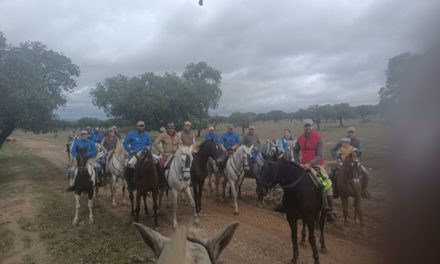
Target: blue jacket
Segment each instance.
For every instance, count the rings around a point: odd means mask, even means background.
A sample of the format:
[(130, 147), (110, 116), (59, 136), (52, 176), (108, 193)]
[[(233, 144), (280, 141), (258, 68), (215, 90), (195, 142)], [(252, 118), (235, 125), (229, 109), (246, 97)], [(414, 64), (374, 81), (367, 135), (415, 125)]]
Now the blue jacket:
[(279, 149), (280, 153), (284, 153), (288, 145), (287, 141), (293, 141), (296, 139), (291, 136), (286, 140), (284, 137), (281, 137), (279, 140)]
[(217, 136), (217, 132), (216, 134), (214, 131), (212, 136), (209, 132), (205, 134), (204, 139), (206, 141), (214, 140), (215, 143), (218, 143), (220, 140), (218, 134)]
[(103, 139), (102, 134), (98, 131), (93, 131), (90, 136), (90, 139), (94, 141), (94, 142), (101, 143), (102, 139)]
[(232, 150), (233, 145), (239, 145), (240, 143), (240, 139), (237, 133), (233, 131), (231, 132), (233, 133), (226, 132), (221, 136), (220, 141), (219, 143), (224, 145), (224, 146), (228, 151)]
[(87, 148), (87, 152), (88, 158), (92, 158), (93, 157), (97, 154), (97, 150), (95, 144), (92, 140), (88, 139), (84, 140), (83, 139), (79, 139), (75, 141), (72, 148), (71, 147), (71, 152), (72, 156), (76, 158), (78, 153), (77, 152), (78, 148)]
[(134, 131), (129, 132), (123, 143), (124, 148), (125, 148), (130, 154), (138, 152), (150, 147), (152, 143), (149, 135), (148, 132), (144, 131), (142, 135), (140, 134), (138, 130), (134, 130)]

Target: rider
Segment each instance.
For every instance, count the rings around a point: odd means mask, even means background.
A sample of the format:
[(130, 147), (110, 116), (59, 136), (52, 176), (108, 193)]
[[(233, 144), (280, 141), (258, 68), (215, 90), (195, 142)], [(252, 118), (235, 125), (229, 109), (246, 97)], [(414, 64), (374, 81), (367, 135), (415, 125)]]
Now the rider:
[[(73, 145), (71, 149), (71, 153), (72, 157), (71, 162), (71, 167), (76, 169), (77, 165), (77, 161), (76, 159), (79, 151), (87, 151), (88, 163), (91, 163), (94, 168), (96, 163), (94, 159), (95, 155), (97, 154), (97, 150), (95, 145), (93, 141), (88, 138), (89, 136), (87, 131), (83, 129), (80, 133), (80, 139), (74, 141)], [(68, 191), (73, 191), (74, 189), (74, 177), (70, 177), (70, 185), (67, 190)]]
[[(310, 119), (304, 119), (304, 132), (298, 139), (295, 144), (294, 151), (295, 160), (299, 160), (301, 166), (307, 171), (313, 169), (312, 172), (317, 171), (321, 179), (323, 186), (323, 195), (326, 195), (328, 206), (327, 211), (328, 221), (333, 222), (335, 221), (333, 209), (333, 202), (332, 193), (331, 182), (324, 167), (323, 153), (324, 145), (323, 139), (319, 133), (313, 130), (313, 121)], [(283, 205), (275, 207), (275, 210), (281, 212), (286, 211)], [(301, 153), (301, 160), (299, 158)]]
[[(347, 130), (347, 136), (350, 140), (350, 145), (357, 149), (358, 158), (359, 156), (360, 158), (363, 152), (363, 146), (359, 139), (358, 140), (355, 134), (356, 132), (356, 127), (349, 127)], [(363, 176), (361, 180), (362, 182), (362, 194), (361, 194), (363, 198), (369, 198), (371, 197), (367, 189), (368, 185), (368, 181), (369, 171), (362, 165), (361, 164), (362, 172), (362, 176)], [(336, 158), (336, 154), (338, 150), (341, 146), (341, 142), (339, 142), (332, 148), (331, 153), (334, 158)], [(331, 171), (332, 175), (335, 171)]]
[(91, 139), (96, 143), (100, 143), (102, 140), (102, 135), (99, 129), (99, 127), (95, 127), (95, 128), (91, 135), (90, 134), (90, 139)]
[(286, 150), (289, 144), (289, 143), (293, 143), (296, 139), (291, 135), (291, 130), (287, 128), (285, 129), (284, 130), (284, 134), (278, 141), (278, 147), (280, 154), (280, 158), (284, 157), (284, 153)]
[(204, 141), (208, 141), (212, 140), (216, 143), (219, 143), (220, 140), (218, 135), (215, 131), (214, 127), (209, 127), (208, 131), (205, 135), (204, 137)]
[[(128, 133), (123, 143), (124, 148), (129, 154), (129, 161), (136, 153), (147, 150), (150, 150), (151, 146), (151, 140), (149, 134), (145, 130), (145, 123), (142, 121), (138, 121), (136, 125), (138, 130), (134, 130)], [(134, 169), (128, 165), (125, 169), (125, 175), (127, 182), (127, 189), (131, 194), (133, 191), (133, 185)]]
[(175, 130), (175, 126), (174, 123), (168, 123), (167, 126), (166, 133), (162, 133), (158, 136), (154, 142), (154, 145), (161, 155), (161, 158), (159, 163), (162, 170), (163, 168), (164, 170), (165, 165), (168, 160), (177, 150), (182, 143), (180, 136)]
[(234, 127), (231, 123), (227, 126), (228, 130), (221, 137), (219, 142), (222, 150), (227, 153), (230, 154), (234, 151), (236, 150), (240, 143), (240, 140), (238, 135), (234, 130), (233, 132)]
[(119, 140), (121, 140), (121, 134), (120, 136), (118, 129), (116, 128), (118, 127), (114, 125), (110, 128), (114, 131), (114, 135), (117, 137), (118, 137)]
[(196, 139), (194, 131), (192, 129), (192, 125), (189, 121), (185, 121), (183, 130), (181, 130), (178, 134), (180, 135), (181, 141), (183, 146), (193, 147), (192, 151), (195, 152), (196, 150)]
[[(242, 136), (240, 143), (242, 145), (249, 147), (253, 146), (256, 147), (261, 144), (257, 134), (255, 134), (255, 127), (252, 125), (250, 125), (246, 134)], [(255, 160), (258, 153), (258, 152), (257, 148), (253, 148), (251, 155), (251, 157), (254, 161)]]
[(107, 135), (105, 136), (101, 142), (101, 144), (107, 154), (107, 163), (110, 159), (115, 149), (118, 144), (119, 139), (115, 134), (115, 132), (113, 128), (110, 128)]

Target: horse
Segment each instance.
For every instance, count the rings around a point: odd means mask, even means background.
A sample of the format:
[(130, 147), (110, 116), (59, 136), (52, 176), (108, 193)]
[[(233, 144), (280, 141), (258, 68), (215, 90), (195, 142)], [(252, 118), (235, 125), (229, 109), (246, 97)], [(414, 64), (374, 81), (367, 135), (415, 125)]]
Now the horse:
[[(254, 146), (248, 147), (244, 145), (241, 145), (236, 152), (231, 155), (228, 160), (224, 172), (225, 177), (229, 183), (231, 188), (234, 200), (234, 214), (237, 215), (239, 214), (237, 199), (238, 188), (240, 183), (242, 182), (246, 171), (250, 171), (250, 155)], [(223, 181), (223, 197), (225, 197), (225, 193), (226, 181)]]
[(354, 151), (347, 156), (344, 161), (342, 166), (336, 173), (336, 183), (343, 208), (344, 220), (344, 225), (348, 224), (347, 218), (348, 216), (348, 198), (353, 196), (354, 200), (355, 215), (354, 218), (355, 224), (357, 216), (359, 216), (360, 222), (361, 227), (363, 227), (363, 222), (361, 206), (361, 192), (362, 188), (361, 183), (361, 169), (362, 169), (360, 161), (358, 159), (357, 153), (358, 152)]
[(210, 197), (213, 192), (212, 181), (212, 179), (213, 175), (216, 182), (216, 186), (218, 186), (219, 183), (218, 182), (219, 177), (218, 172), (219, 174), (219, 167), (215, 159), (209, 158), (207, 164), (207, 178), (206, 176), (208, 183), (208, 191), (207, 196)]
[(219, 256), (228, 245), (232, 239), (239, 222), (233, 222), (220, 231), (214, 236), (208, 240), (200, 238), (199, 230), (188, 230), (187, 228), (181, 227), (175, 232), (171, 238), (164, 237), (158, 232), (141, 224), (135, 223), (133, 224), (139, 232), (145, 244), (150, 248), (151, 248), (157, 258), (157, 264), (164, 264), (172, 263), (191, 264), (202, 263), (211, 264), (220, 263)]
[(268, 191), (268, 190), (265, 186), (261, 184), (261, 174), (265, 163), (264, 154), (260, 151), (256, 156), (255, 160), (251, 160), (250, 170), (248, 174), (250, 178), (256, 179), (257, 206), (258, 207), (262, 208), (263, 206), (263, 200), (266, 195), (267, 195)]
[(93, 205), (92, 199), (94, 194), (95, 176), (95, 170), (91, 164), (86, 160), (88, 160), (87, 153), (87, 149), (78, 148), (78, 153), (76, 158), (77, 162), (77, 167), (74, 174), (74, 194), (76, 203), (76, 207), (75, 216), (72, 222), (73, 227), (78, 225), (78, 214), (80, 206), (80, 195), (85, 192), (88, 196), (89, 220), (89, 224), (94, 224), (94, 219), (92, 211)]
[(125, 190), (126, 182), (124, 175), (124, 170), (127, 164), (128, 154), (125, 150), (121, 141), (121, 143), (117, 145), (112, 156), (108, 161), (106, 165), (106, 171), (110, 173), (112, 178), (111, 181), (111, 193), (112, 207), (116, 207), (117, 205), (115, 200), (115, 196), (116, 186), (119, 180), (122, 184), (122, 193), (123, 199), (122, 204), (126, 204)]
[(157, 201), (159, 193), (159, 177), (155, 162), (154, 161), (151, 152), (147, 151), (144, 157), (141, 157), (138, 163), (135, 167), (134, 172), (134, 187), (136, 190), (136, 208), (137, 209), (133, 210), (133, 201), (132, 196), (130, 196), (132, 208), (132, 213), (135, 217), (135, 221), (138, 222), (139, 221), (140, 201), (141, 195), (144, 202), (145, 212), (148, 216), (148, 210), (146, 200), (147, 192), (151, 191), (152, 193), (155, 224), (158, 227), (157, 212)]
[(308, 174), (299, 164), (290, 161), (282, 160), (277, 161), (279, 162), (265, 161), (261, 178), (262, 183), (268, 188), (271, 188), (277, 184), (280, 184), (284, 192), (283, 199), (283, 203), (286, 209), (287, 218), (291, 231), (291, 235), (293, 251), (293, 257), (290, 263), (298, 263), (299, 251), (297, 239), (297, 222), (300, 218), (308, 227), (309, 240), (313, 253), (314, 263), (319, 264), (319, 254), (316, 245), (314, 233), (315, 221), (319, 221), (321, 250), (324, 252), (326, 251), (324, 232), (325, 219), (326, 215), (322, 205), (322, 193), (320, 189), (316, 187)]
[[(169, 169), (166, 169), (164, 174), (168, 185), (171, 189), (173, 205), (173, 228), (176, 229), (178, 224), (176, 217), (178, 197), (181, 192), (184, 191), (188, 200), (190, 204), (193, 209), (194, 215), (194, 223), (198, 223), (198, 218), (194, 200), (191, 194), (190, 186), (190, 182), (191, 178), (190, 171), (192, 160), (192, 147), (184, 146), (180, 146), (175, 153)], [(160, 201), (162, 198), (161, 194)], [(161, 201), (158, 203), (161, 204)]]
[(193, 159), (190, 171), (192, 184), (194, 193), (195, 205), (197, 213), (200, 213), (202, 210), (201, 205), (201, 201), (204, 183), (206, 177), (208, 173), (207, 167), (208, 163), (208, 159), (211, 158), (216, 161), (222, 152), (219, 148), (217, 144), (212, 140), (210, 141), (206, 141), (201, 144), (198, 151), (193, 155)]

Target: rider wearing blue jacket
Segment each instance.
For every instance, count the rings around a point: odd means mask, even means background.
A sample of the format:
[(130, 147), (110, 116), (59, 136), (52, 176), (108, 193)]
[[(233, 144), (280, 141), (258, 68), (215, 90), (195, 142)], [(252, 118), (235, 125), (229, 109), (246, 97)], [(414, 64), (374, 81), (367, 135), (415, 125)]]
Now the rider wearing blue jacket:
[(210, 127), (208, 131), (209, 132), (205, 134), (204, 141), (209, 141), (213, 140), (215, 143), (219, 143), (220, 139), (218, 135), (214, 130), (214, 127)]
[(100, 131), (99, 132), (99, 127), (95, 127), (95, 129), (91, 134), (89, 138), (95, 142), (97, 143), (101, 143), (101, 142), (103, 138), (103, 137)]
[[(149, 135), (145, 130), (145, 125), (143, 121), (137, 121), (137, 130), (129, 132), (123, 143), (125, 150), (129, 153), (131, 158), (135, 153), (148, 149), (149, 151), (152, 144), (151, 139)], [(133, 189), (133, 184), (134, 168), (126, 167), (125, 171), (125, 175), (127, 182), (127, 188), (131, 196), (132, 195)]]
[(240, 139), (237, 133), (233, 131), (234, 126), (230, 124), (229, 126), (228, 124), (228, 131), (223, 134), (220, 139), (219, 143), (220, 143), (223, 150), (224, 151), (230, 152), (236, 149), (240, 143)]

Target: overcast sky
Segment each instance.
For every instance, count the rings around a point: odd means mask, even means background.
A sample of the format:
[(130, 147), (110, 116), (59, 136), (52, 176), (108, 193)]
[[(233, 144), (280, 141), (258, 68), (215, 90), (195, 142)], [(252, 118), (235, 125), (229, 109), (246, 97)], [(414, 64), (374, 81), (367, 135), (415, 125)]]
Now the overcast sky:
[(0, 29), (11, 44), (17, 44), (27, 40), (44, 42), (48, 47), (68, 55), (81, 69), (77, 90), (69, 95), (67, 106), (59, 111), (61, 118), (78, 118), (86, 116), (104, 118), (103, 112), (92, 106), (89, 91), (98, 82), (119, 73), (130, 76), (152, 71), (156, 73), (171, 72), (181, 73), (188, 63), (203, 61), (222, 72), (223, 79), (221, 86), (223, 94), (218, 107), (213, 113), (226, 114), (236, 111), (264, 112), (277, 109), (289, 112), (314, 104), (319, 104), (347, 102), (353, 105), (378, 103), (378, 90), (385, 82), (384, 72), (389, 58), (404, 52), (421, 52), (433, 26), (426, 26), (439, 16), (439, 0), (365, 0), (361, 1), (345, 0), (204, 0), (204, 6), (198, 6), (198, 0), (31, 0), (0, 0)]

